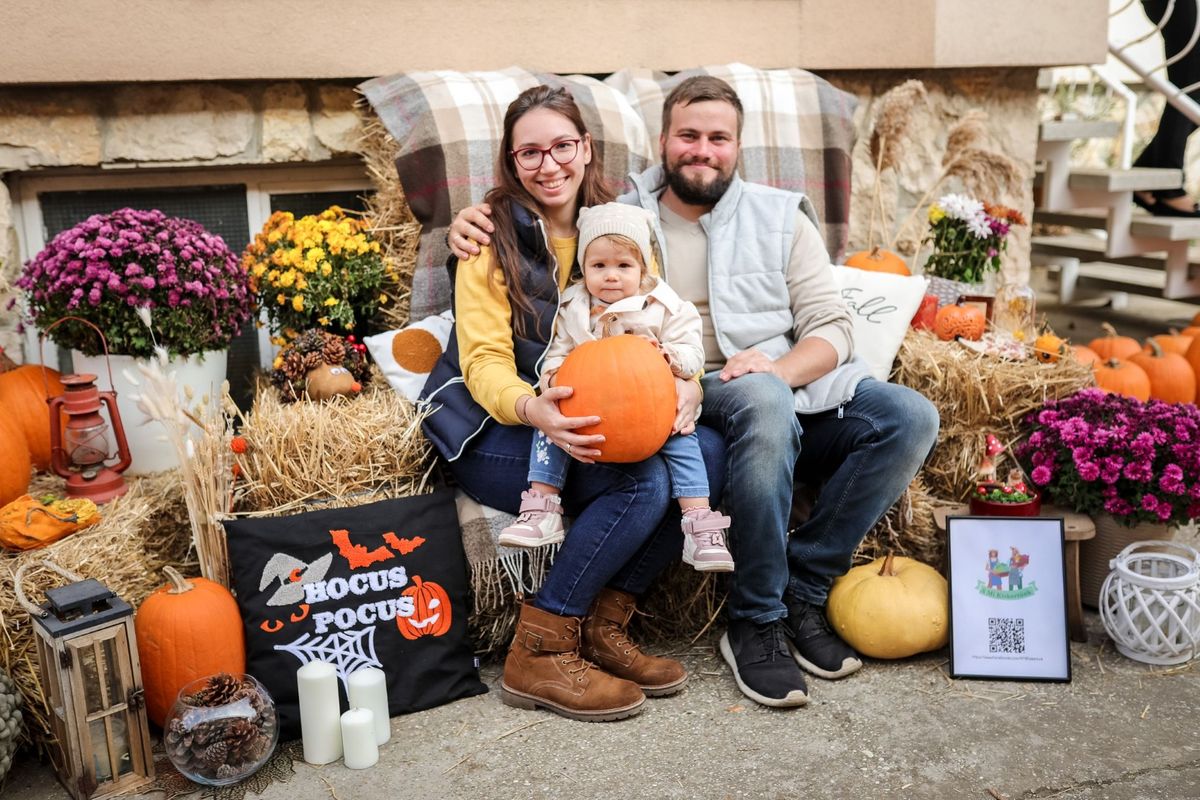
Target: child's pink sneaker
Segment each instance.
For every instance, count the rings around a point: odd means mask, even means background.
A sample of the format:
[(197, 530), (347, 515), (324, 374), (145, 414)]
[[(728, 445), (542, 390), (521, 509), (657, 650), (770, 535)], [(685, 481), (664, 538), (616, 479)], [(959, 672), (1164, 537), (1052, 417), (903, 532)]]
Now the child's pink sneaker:
[(684, 534), (683, 561), (701, 572), (734, 570), (734, 561), (726, 545), (725, 535), (731, 521), (730, 517), (722, 515), (708, 508), (685, 512), (681, 522), (681, 526)]
[(534, 489), (522, 492), (522, 501), (517, 519), (500, 533), (498, 543), (505, 546), (528, 548), (557, 543), (563, 541), (565, 535), (562, 519), (561, 501), (557, 495), (546, 495)]

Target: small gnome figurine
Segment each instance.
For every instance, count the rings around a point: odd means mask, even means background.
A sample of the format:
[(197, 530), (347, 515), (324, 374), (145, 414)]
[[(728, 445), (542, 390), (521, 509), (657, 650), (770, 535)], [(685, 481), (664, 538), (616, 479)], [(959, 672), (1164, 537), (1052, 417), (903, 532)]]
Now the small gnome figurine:
[(319, 366), (307, 373), (305, 377), (306, 392), (310, 400), (317, 401), (323, 401), (337, 395), (348, 395), (357, 394), (363, 387), (345, 367), (333, 366), (326, 363)]

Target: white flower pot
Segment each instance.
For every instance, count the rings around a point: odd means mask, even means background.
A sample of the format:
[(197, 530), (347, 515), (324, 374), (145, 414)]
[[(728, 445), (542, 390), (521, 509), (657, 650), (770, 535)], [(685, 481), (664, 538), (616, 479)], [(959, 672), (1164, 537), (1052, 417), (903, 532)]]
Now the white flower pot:
[[(170, 470), (180, 466), (174, 449), (164, 438), (165, 432), (161, 424), (150, 419), (137, 408), (135, 397), (141, 389), (130, 381), (126, 373), (136, 379), (141, 378), (135, 366), (141, 360), (125, 355), (110, 355), (113, 387), (117, 395), (117, 404), (132, 457), (132, 464), (125, 474), (142, 475)], [(171, 359), (169, 369), (175, 372), (181, 395), (180, 402), (192, 406), (202, 397), (219, 391), (226, 375), (227, 351), (210, 351), (203, 354)], [(72, 351), (72, 362), (75, 373), (89, 373), (97, 376), (97, 386), (102, 392), (109, 389), (109, 373), (104, 356), (85, 356), (77, 351)], [(185, 385), (191, 388), (194, 398), (189, 404), (183, 394)]]

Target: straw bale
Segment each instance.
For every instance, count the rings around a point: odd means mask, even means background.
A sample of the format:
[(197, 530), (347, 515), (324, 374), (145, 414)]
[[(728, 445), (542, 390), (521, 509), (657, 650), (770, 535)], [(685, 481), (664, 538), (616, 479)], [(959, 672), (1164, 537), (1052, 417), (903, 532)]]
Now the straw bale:
[(1038, 409), (1048, 400), (1065, 397), (1094, 384), (1091, 369), (1068, 357), (1054, 364), (1042, 364), (1033, 359), (1011, 361), (976, 353), (955, 342), (943, 342), (927, 331), (910, 330), (903, 341), (891, 380), (921, 392), (937, 407), (942, 421), (937, 446), (920, 475), (935, 497), (963, 501), (968, 498), (984, 455), (986, 434), (993, 433), (1008, 448), (1025, 435), (1021, 421), (1028, 412)]
[(243, 420), (241, 434), (248, 448), (236, 458), (243, 480), (237, 487), (234, 507), (238, 516), (274, 516), (319, 508), (349, 507), (387, 498), (422, 494), (431, 491), (430, 479), (434, 464), (431, 446), (419, 428), (423, 415), (391, 388), (375, 368), (373, 378), (356, 397), (339, 396), (324, 402), (282, 403), (276, 390), (264, 383), (259, 385), (251, 413)]
[[(27, 725), (26, 734), (39, 748), (47, 748), (52, 741), (49, 711), (38, 670), (34, 633), (29, 616), (18, 604), (13, 589), (16, 573), (22, 565), (47, 559), (82, 576), (95, 578), (135, 607), (164, 580), (160, 570), (169, 565), (194, 574), (196, 564), (189, 553), (190, 531), (177, 473), (171, 472), (139, 478), (127, 478), (130, 487), (125, 495), (101, 506), (101, 521), (44, 548), (18, 553), (0, 552), (0, 633), (3, 637), (0, 665), (10, 673), (25, 701)], [(31, 567), (25, 576), (24, 593), (34, 603), (44, 602), (44, 590), (64, 583), (60, 577), (42, 567)], [(55, 476), (40, 475), (32, 484), (29, 492), (35, 496), (64, 493), (63, 481)]]
[(359, 109), (363, 122), (364, 136), (361, 150), (375, 193), (367, 200), (367, 211), (373, 226), (370, 233), (379, 241), (384, 255), (395, 268), (384, 289), (394, 300), (381, 307), (378, 314), (380, 327), (387, 329), (400, 328), (408, 324), (411, 306), (411, 290), (421, 229), (408, 204), (395, 167), (395, 161), (399, 151), (398, 144), (365, 101), (360, 101)]

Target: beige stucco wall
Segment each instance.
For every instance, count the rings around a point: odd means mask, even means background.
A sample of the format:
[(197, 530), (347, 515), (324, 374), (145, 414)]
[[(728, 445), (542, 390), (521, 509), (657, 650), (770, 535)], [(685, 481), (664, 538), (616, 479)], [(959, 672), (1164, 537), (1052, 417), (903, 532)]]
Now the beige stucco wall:
[(1104, 61), (1107, 0), (1011, 0), (1001, 5), (985, 0), (587, 0), (562, 0), (552, 6), (507, 0), (230, 0), (7, 0), (0, 8), (4, 31), (0, 57), (0, 83), (49, 83), (369, 77), (413, 69), (496, 69), (515, 63), (555, 73), (607, 73), (634, 65), (671, 71), (699, 65), (740, 61), (764, 68), (800, 66), (813, 70), (1082, 64)]

